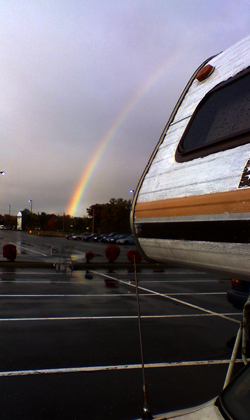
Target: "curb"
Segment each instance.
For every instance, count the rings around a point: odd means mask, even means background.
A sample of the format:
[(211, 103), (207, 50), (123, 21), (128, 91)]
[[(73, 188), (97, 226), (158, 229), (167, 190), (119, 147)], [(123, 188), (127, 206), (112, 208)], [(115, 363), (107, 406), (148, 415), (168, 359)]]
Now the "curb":
[[(75, 262), (77, 263), (73, 263), (73, 271), (82, 270), (90, 270), (99, 268), (103, 269), (111, 270), (115, 268), (125, 268), (134, 271), (134, 264), (130, 262), (115, 262), (111, 263), (107, 262), (91, 263), (79, 263)], [(23, 261), (0, 261), (0, 267), (11, 268), (44, 268), (51, 269), (55, 268), (55, 262)], [(139, 269), (145, 268), (161, 270), (165, 268), (173, 268), (174, 266), (167, 264), (149, 263), (145, 262), (141, 262), (136, 264), (136, 268)]]

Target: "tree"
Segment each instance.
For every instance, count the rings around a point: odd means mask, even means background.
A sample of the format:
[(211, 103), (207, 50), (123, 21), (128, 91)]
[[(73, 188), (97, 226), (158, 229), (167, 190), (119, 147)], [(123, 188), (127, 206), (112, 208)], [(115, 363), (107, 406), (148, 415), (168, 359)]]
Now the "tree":
[[(130, 232), (130, 224), (129, 219), (130, 213), (131, 201), (120, 198), (111, 198), (109, 202), (101, 204), (98, 203), (91, 206), (87, 209), (88, 217), (73, 217), (63, 214), (64, 215), (47, 214), (43, 212), (37, 214), (32, 212), (26, 208), (22, 211), (23, 229), (42, 230), (45, 232), (47, 230), (55, 230), (65, 232), (83, 232), (87, 230), (90, 231), (101, 232), (110, 232), (114, 231), (128, 233)], [(3, 216), (0, 215), (0, 220), (4, 219), (1, 224), (7, 224), (3, 221), (7, 215)], [(10, 224), (11, 226), (16, 225), (11, 218)]]
[(3, 219), (4, 221), (5, 222), (1, 223), (0, 224), (4, 224), (4, 225), (9, 227), (10, 228), (16, 228), (17, 224), (17, 217), (12, 215), (6, 214), (5, 214)]
[(131, 202), (127, 200), (111, 198), (109, 203), (103, 204), (96, 204), (87, 209), (87, 212), (90, 217), (92, 217), (93, 222), (95, 231), (102, 231), (109, 232), (113, 231), (126, 232), (130, 232), (130, 225), (129, 221), (130, 211)]
[(25, 208), (22, 212), (22, 223), (23, 229), (31, 229), (32, 223), (32, 216), (31, 218), (32, 214), (31, 211), (29, 209)]
[(55, 217), (54, 215), (50, 215), (52, 216), (47, 222), (47, 226), (46, 226), (48, 230), (53, 231), (57, 230), (56, 229), (55, 222)]

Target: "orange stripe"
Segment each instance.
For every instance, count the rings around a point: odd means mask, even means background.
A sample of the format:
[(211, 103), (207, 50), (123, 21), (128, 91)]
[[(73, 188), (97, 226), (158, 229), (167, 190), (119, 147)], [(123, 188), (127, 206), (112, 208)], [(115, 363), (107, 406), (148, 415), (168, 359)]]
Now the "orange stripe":
[(161, 200), (142, 203), (136, 203), (135, 212), (135, 217), (138, 218), (169, 217), (178, 216), (206, 215), (211, 214), (238, 213), (245, 213), (250, 212), (250, 189), (240, 189), (238, 190), (220, 193), (207, 194), (196, 196)]

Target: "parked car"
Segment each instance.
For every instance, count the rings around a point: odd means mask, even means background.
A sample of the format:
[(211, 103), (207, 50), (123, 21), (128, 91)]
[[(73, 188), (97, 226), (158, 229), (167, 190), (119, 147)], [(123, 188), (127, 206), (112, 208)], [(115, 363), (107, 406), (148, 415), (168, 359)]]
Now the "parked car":
[(122, 233), (118, 233), (118, 234), (108, 237), (108, 238), (107, 242), (112, 243), (117, 243), (117, 239), (118, 240), (123, 237), (128, 236), (128, 234)]
[(96, 233), (91, 233), (93, 234), (86, 235), (84, 238), (85, 241), (92, 241), (93, 239), (96, 235)]
[(99, 241), (100, 242), (102, 237), (106, 234), (102, 232), (99, 233), (97, 233), (92, 240), (92, 241), (97, 242)]
[(75, 240), (84, 240), (85, 237), (91, 234), (89, 233), (84, 232), (86, 233), (77, 234), (72, 236), (72, 239)]
[(65, 238), (69, 240), (72, 239), (74, 238), (72, 237), (77, 235), (77, 233), (72, 233), (65, 236)]
[(228, 300), (235, 308), (242, 309), (244, 305), (248, 298), (250, 291), (250, 282), (246, 281), (240, 280), (233, 278), (231, 282), (231, 288), (227, 293), (227, 298)]
[(103, 234), (98, 235), (96, 239), (96, 241), (101, 242), (102, 242), (103, 237), (107, 235), (106, 233), (101, 233)]
[(117, 240), (117, 244), (123, 244), (125, 245), (132, 244), (136, 243), (134, 241), (134, 239), (132, 235), (130, 235), (122, 237)]
[(108, 242), (109, 238), (110, 238), (118, 234), (118, 232), (111, 232), (113, 233), (108, 233), (102, 236), (100, 241), (103, 242)]
[(85, 233), (84, 235), (83, 233), (82, 240), (84, 241), (88, 241), (89, 237), (93, 234), (89, 233)]

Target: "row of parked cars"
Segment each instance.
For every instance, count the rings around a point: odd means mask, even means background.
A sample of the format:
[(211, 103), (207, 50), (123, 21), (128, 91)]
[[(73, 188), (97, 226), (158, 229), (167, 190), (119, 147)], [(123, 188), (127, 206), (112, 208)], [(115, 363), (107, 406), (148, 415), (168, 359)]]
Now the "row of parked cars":
[(134, 244), (134, 239), (132, 235), (127, 233), (116, 232), (108, 233), (101, 232), (97, 233), (85, 233), (87, 232), (79, 234), (74, 233), (66, 236), (67, 240), (78, 240), (98, 242), (103, 242), (111, 244), (118, 244), (122, 245), (123, 244), (125, 245)]

